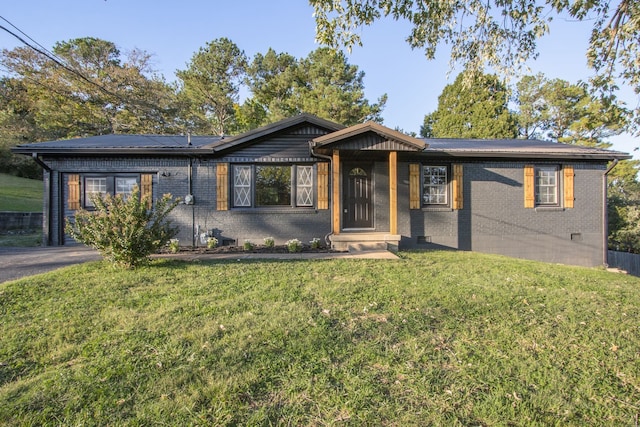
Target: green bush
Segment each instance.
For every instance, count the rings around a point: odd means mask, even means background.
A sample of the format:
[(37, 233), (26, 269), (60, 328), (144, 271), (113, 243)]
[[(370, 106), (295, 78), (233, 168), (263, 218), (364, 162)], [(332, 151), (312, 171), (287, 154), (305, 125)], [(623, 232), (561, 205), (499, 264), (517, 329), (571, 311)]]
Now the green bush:
[(92, 198), (95, 207), (95, 211), (80, 210), (76, 212), (74, 223), (67, 219), (66, 224), (66, 232), (76, 240), (99, 251), (103, 256), (117, 266), (127, 268), (133, 268), (147, 261), (150, 255), (156, 252), (178, 234), (178, 228), (172, 226), (167, 216), (179, 204), (179, 199), (174, 200), (170, 194), (166, 194), (149, 210), (150, 196), (139, 197), (139, 189), (136, 187), (130, 196), (125, 199), (120, 195), (112, 196), (108, 194), (104, 197), (97, 196)]
[(287, 246), (289, 252), (292, 253), (300, 252), (302, 249), (302, 242), (299, 240), (294, 238), (286, 242), (286, 246)]

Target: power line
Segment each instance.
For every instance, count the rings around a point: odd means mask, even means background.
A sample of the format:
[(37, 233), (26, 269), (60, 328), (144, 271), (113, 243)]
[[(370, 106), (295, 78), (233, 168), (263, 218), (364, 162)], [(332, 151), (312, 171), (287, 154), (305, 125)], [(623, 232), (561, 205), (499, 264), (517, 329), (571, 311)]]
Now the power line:
[[(28, 47), (51, 61), (58, 66), (80, 79), (97, 88), (108, 95), (117, 99), (121, 102), (128, 105), (135, 106), (140, 109), (149, 113), (159, 110), (154, 105), (138, 100), (129, 100), (117, 93), (113, 92), (102, 85), (90, 79), (76, 69), (66, 64), (64, 60), (50, 51), (32, 38), (0, 14), (0, 18), (25, 37), (22, 37), (3, 25), (0, 25), (0, 29), (3, 30), (14, 37)], [(32, 43), (29, 42), (25, 39), (29, 39)]]
[(4, 17), (0, 15), (0, 19), (4, 20), (4, 21), (24, 36), (30, 40), (51, 57), (57, 58), (60, 62), (64, 62), (60, 57), (56, 55), (52, 52), (25, 33), (19, 28), (11, 22)]

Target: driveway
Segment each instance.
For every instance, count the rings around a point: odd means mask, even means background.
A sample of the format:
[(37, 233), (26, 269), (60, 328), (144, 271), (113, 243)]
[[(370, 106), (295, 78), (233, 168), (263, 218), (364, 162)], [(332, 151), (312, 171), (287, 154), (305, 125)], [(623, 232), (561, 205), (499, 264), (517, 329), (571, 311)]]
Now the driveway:
[(72, 246), (46, 247), (0, 247), (0, 283), (11, 280), (17, 279), (23, 277), (46, 272), (70, 265), (101, 259), (97, 251), (82, 245), (76, 245)]

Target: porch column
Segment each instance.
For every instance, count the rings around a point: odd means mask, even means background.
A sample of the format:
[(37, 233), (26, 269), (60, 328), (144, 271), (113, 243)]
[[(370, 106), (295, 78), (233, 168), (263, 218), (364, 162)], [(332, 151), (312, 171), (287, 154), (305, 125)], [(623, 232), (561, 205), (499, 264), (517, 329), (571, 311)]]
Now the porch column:
[(397, 162), (397, 151), (389, 151), (389, 187), (390, 195), (389, 199), (390, 203), (390, 213), (389, 217), (390, 227), (390, 234), (395, 235), (397, 234)]
[(340, 234), (340, 218), (341, 214), (340, 207), (340, 175), (341, 171), (340, 162), (340, 154), (339, 150), (333, 150), (332, 169), (332, 190), (333, 188), (332, 198), (333, 210), (332, 208), (333, 215), (332, 222), (333, 220), (332, 229), (333, 234)]

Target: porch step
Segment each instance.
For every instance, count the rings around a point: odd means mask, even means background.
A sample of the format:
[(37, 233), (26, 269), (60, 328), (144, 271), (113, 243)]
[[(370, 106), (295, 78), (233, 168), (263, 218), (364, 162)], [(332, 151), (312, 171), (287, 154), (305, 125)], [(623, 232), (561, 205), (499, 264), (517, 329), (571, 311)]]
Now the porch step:
[(339, 251), (357, 252), (383, 250), (397, 251), (401, 236), (387, 233), (370, 233), (347, 233), (335, 234), (330, 237), (332, 249)]
[(387, 250), (389, 245), (385, 242), (368, 242), (366, 243), (358, 243), (348, 244), (348, 252), (352, 253), (355, 252), (373, 251), (380, 250)]

